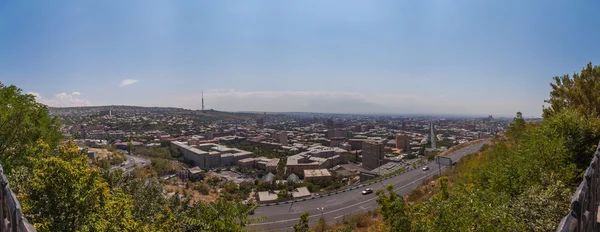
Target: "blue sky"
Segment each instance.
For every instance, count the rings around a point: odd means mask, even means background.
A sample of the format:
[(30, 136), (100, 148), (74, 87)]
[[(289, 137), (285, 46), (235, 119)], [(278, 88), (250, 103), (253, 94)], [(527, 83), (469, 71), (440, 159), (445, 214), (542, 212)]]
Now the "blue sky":
[(511, 116), (520, 110), (527, 116), (539, 116), (553, 76), (576, 72), (589, 62), (596, 64), (600, 61), (600, 18), (599, 1), (313, 1), (67, 1), (0, 1), (0, 83), (16, 85), (37, 96), (40, 102), (53, 106), (124, 104), (151, 106), (171, 106), (200, 109), (200, 93), (203, 88), (207, 108), (235, 111), (302, 111), (364, 113), (400, 113), (489, 114)]

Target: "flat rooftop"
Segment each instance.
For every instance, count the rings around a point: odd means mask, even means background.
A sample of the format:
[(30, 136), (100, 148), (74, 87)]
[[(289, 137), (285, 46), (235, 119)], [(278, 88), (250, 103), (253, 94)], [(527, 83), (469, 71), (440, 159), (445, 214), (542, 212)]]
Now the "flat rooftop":
[(308, 187), (299, 187), (292, 192), (293, 198), (300, 198), (307, 197), (311, 195), (310, 191), (306, 188)]
[(278, 191), (274, 191), (274, 193), (270, 193), (269, 191), (264, 191), (262, 192), (258, 192), (258, 201), (261, 202), (268, 202), (277, 200), (277, 192), (280, 192)]
[[(212, 143), (204, 143), (197, 146), (198, 148), (190, 146), (186, 142), (172, 141), (172, 143), (176, 145), (182, 149), (185, 149), (199, 155), (214, 155), (229, 156), (233, 156), (235, 157), (240, 156), (251, 155), (254, 153), (236, 148), (230, 148), (223, 145)], [(206, 151), (200, 149), (205, 149), (209, 151)]]
[(304, 174), (305, 178), (316, 177), (332, 176), (331, 175), (331, 173), (326, 169), (313, 169), (311, 170), (304, 170)]
[(190, 146), (186, 143), (181, 142), (177, 141), (172, 141), (172, 143), (183, 149), (189, 150), (190, 151), (196, 154), (201, 155), (205, 155), (209, 153), (201, 150)]

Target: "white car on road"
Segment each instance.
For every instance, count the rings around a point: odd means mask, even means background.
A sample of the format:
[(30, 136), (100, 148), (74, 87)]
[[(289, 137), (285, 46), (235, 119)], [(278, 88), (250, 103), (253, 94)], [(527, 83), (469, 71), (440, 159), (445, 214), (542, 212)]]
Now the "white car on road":
[(365, 195), (373, 193), (373, 189), (372, 188), (368, 188), (362, 191), (362, 195)]
[(421, 169), (424, 171), (426, 171), (430, 169), (428, 168), (430, 167), (426, 166)]

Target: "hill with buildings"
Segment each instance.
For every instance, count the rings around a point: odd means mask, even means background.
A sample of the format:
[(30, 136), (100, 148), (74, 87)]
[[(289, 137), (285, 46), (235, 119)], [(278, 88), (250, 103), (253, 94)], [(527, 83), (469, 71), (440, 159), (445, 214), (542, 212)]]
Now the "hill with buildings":
[(220, 111), (211, 109), (209, 110), (196, 110), (171, 107), (152, 107), (136, 106), (114, 105), (109, 105), (107, 106), (92, 106), (70, 107), (49, 107), (50, 114), (60, 116), (93, 116), (98, 115), (98, 116), (126, 114), (142, 114), (146, 113), (151, 114), (171, 114), (193, 116), (201, 117), (206, 119), (223, 120), (251, 119), (256, 118), (258, 114)]

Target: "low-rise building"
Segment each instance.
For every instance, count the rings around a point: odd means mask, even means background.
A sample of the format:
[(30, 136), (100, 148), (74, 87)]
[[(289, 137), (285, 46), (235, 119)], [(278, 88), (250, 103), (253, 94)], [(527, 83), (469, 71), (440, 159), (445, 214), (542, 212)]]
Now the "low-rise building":
[(247, 158), (252, 157), (254, 153), (235, 148), (230, 148), (225, 146), (212, 143), (206, 143), (195, 146), (189, 146), (186, 142), (172, 141), (171, 145), (177, 148), (183, 155), (185, 160), (192, 160), (196, 166), (203, 168), (211, 168), (231, 166), (235, 164), (240, 160)]
[(346, 129), (340, 128), (335, 128), (333, 129), (329, 129), (327, 134), (328, 138), (343, 138), (348, 137), (348, 132)]
[(339, 164), (343, 164), (348, 163), (348, 151), (336, 147), (334, 148), (322, 146), (312, 146), (307, 151), (288, 157), (286, 162), (288, 171), (297, 174), (301, 173), (305, 170), (310, 169), (324, 169), (331, 168)]
[(303, 198), (311, 196), (311, 194), (307, 187), (300, 187), (291, 192), (294, 199)]
[[(278, 196), (279, 190), (274, 190), (276, 191), (267, 191), (257, 192), (256, 195), (257, 201), (263, 203), (273, 203), (278, 201)], [(311, 194), (307, 187), (302, 187), (295, 189), (289, 193), (292, 195), (293, 199), (296, 199), (303, 198), (311, 196)]]
[(330, 172), (326, 169), (313, 169), (311, 170), (304, 170), (304, 177), (306, 182), (313, 182), (311, 183), (318, 182), (331, 182), (332, 176)]
[(275, 158), (271, 159), (264, 157), (258, 157), (254, 158), (246, 158), (238, 161), (237, 164), (238, 166), (243, 167), (250, 168), (254, 168), (267, 171), (268, 172), (275, 172), (277, 171), (277, 167), (280, 160), (281, 159)]
[(98, 152), (94, 151), (89, 151), (88, 150), (87, 155), (89, 159), (94, 159), (98, 158)]
[(263, 203), (269, 203), (276, 202), (278, 197), (277, 195), (278, 191), (264, 191), (260, 192), (257, 192), (256, 195), (257, 201)]

